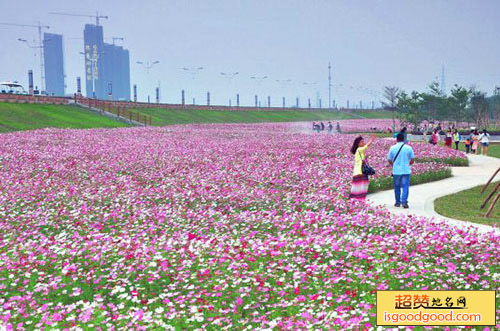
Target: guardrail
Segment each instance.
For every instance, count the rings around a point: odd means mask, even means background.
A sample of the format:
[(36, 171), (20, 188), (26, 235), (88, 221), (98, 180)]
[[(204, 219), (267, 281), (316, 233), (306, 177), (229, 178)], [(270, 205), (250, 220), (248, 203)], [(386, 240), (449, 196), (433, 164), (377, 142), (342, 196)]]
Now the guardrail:
[(45, 104), (66, 104), (70, 103), (71, 98), (67, 97), (44, 96), (42, 95), (30, 95), (16, 94), (0, 93), (0, 102), (24, 103)]
[(90, 108), (94, 108), (114, 115), (118, 118), (128, 120), (131, 122), (135, 122), (144, 125), (152, 125), (152, 119), (151, 115), (146, 115), (134, 110), (126, 102), (107, 101), (89, 98), (86, 98), (81, 96), (75, 95), (74, 99), (75, 103), (86, 106)]
[[(153, 108), (170, 109), (201, 110), (228, 111), (264, 111), (262, 112), (273, 111), (288, 112), (292, 111), (309, 112), (323, 112), (327, 111), (332, 112), (361, 113), (373, 111), (381, 111), (381, 109), (358, 109), (342, 108), (338, 109), (318, 108), (273, 107), (260, 107), (238, 106), (210, 105), (167, 104), (165, 103), (151, 103), (143, 102), (121, 101), (97, 100), (97, 102), (103, 102), (107, 105), (111, 103), (112, 107), (129, 109), (138, 108)], [(73, 97), (62, 97), (35, 95), (9, 94), (0, 94), (0, 102), (34, 103), (55, 104), (68, 104), (74, 102), (82, 103), (86, 104), (96, 99), (88, 98), (76, 93)]]

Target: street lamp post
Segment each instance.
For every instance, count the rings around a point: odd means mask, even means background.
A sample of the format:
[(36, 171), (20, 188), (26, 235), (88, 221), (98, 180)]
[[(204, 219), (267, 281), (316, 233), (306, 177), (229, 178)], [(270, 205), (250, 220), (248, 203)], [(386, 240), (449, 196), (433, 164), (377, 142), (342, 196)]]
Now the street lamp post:
[(181, 69), (185, 71), (190, 74), (191, 74), (192, 78), (193, 80), (197, 74), (202, 70), (205, 68), (203, 67), (184, 67)]
[(157, 59), (156, 61), (151, 61), (153, 62), (147, 61), (146, 62), (140, 61), (136, 61), (137, 64), (141, 65), (145, 68), (148, 75), (151, 68), (153, 68), (153, 66), (160, 63)]
[(44, 91), (45, 87), (45, 79), (43, 69), (44, 71), (44, 59), (42, 58), (43, 54), (44, 41), (45, 42), (51, 40), (50, 38), (48, 39), (42, 40), (38, 45), (34, 40), (32, 45), (26, 39), (18, 38), (17, 40), (24, 43), (30, 48), (34, 49), (34, 55), (36, 58), (36, 50), (39, 49), (40, 51), (40, 69), (41, 87), (41, 91)]
[[(161, 62), (157, 60), (153, 61), (149, 61), (149, 60), (147, 61), (136, 61), (136, 64), (138, 64), (142, 66), (146, 71), (146, 73), (149, 77), (150, 70), (156, 65), (160, 63)], [(159, 87), (158, 85), (155, 89), (155, 93), (157, 93), (158, 97), (158, 102), (159, 100), (159, 96), (160, 90), (159, 92)], [(148, 104), (150, 100), (148, 95)]]
[[(251, 76), (250, 78), (258, 84), (256, 85), (261, 85), (263, 81), (267, 79), (268, 78), (267, 74), (266, 76)], [(258, 97), (259, 96), (255, 95), (255, 107), (259, 107), (260, 109), (260, 102), (258, 102)]]
[[(285, 89), (290, 85), (292, 81), (291, 79), (288, 79), (284, 80), (275, 80), (280, 86), (280, 88)], [(285, 108), (285, 97), (283, 97), (283, 108)], [(288, 88), (287, 91), (288, 93)]]
[[(238, 75), (239, 75), (239, 72), (221, 72), (220, 75), (227, 79), (229, 83), (230, 86), (232, 86), (232, 82), (234, 78)], [(237, 96), (237, 107), (239, 107), (239, 93)], [(232, 94), (231, 92), (230, 94)]]
[(184, 70), (187, 73), (191, 75), (192, 79), (194, 80), (196, 76), (200, 71), (204, 69), (205, 68), (201, 66), (199, 67), (184, 67), (180, 69)]

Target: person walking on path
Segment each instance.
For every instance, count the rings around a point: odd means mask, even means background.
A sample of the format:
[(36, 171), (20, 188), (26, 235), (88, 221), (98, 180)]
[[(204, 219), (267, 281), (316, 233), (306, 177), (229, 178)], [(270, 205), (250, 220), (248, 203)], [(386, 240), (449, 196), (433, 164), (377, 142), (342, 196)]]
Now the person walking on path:
[(333, 126), (330, 120), (328, 123), (328, 131), (330, 134), (333, 130)]
[(472, 142), (473, 131), (472, 131), (466, 136), (465, 141), (465, 148), (466, 154), (469, 154), (470, 150), (471, 150)]
[(472, 135), (472, 154), (476, 154), (477, 155), (479, 151), (479, 135), (477, 130), (474, 130), (473, 134)]
[(451, 129), (448, 129), (446, 132), (445, 142), (445, 146), (448, 148), (452, 148), (452, 137), (453, 139)]
[(482, 134), (479, 136), (478, 140), (480, 141), (481, 145), (481, 155), (487, 156), (487, 152), (489, 144), (489, 138), (490, 136), (486, 129), (484, 129)]
[(359, 136), (355, 139), (350, 151), (355, 157), (355, 163), (353, 171), (353, 177), (350, 198), (358, 200), (365, 200), (366, 196), (368, 192), (369, 182), (369, 178), (367, 174), (363, 174), (362, 168), (363, 162), (365, 159), (365, 152), (367, 149), (373, 142), (376, 138), (376, 135), (372, 135), (367, 143), (365, 144), (363, 137)]
[(407, 143), (408, 143), (407, 132), (407, 128), (406, 126), (404, 127), (398, 132), (394, 133), (393, 137), (396, 138), (399, 133), (403, 134), (404, 138), (404, 142)]
[(432, 134), (431, 138), (431, 142), (433, 145), (437, 145), (439, 141), (439, 134), (437, 129), (435, 129)]
[(460, 136), (457, 129), (455, 129), (453, 135), (453, 140), (455, 144), (455, 149), (458, 150), (459, 150)]
[(397, 143), (390, 148), (387, 158), (389, 163), (392, 167), (395, 197), (395, 206), (398, 207), (403, 206), (403, 208), (409, 208), (408, 203), (411, 170), (411, 166), (414, 161), (414, 153), (412, 148), (404, 142), (404, 135), (400, 133), (397, 137)]

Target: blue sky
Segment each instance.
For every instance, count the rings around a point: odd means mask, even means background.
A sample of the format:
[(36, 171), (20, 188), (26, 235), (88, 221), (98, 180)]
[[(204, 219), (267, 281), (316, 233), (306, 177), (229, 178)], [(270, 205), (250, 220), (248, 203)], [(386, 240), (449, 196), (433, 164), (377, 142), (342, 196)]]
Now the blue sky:
[[(146, 100), (148, 93), (153, 99), (155, 86), (160, 82), (163, 102), (180, 103), (181, 89), (185, 89), (188, 102), (206, 103), (206, 92), (210, 90), (212, 104), (227, 104), (239, 92), (242, 104), (253, 104), (255, 93), (264, 101), (270, 94), (273, 105), (279, 106), (284, 95), (290, 105), (298, 96), (303, 107), (311, 97), (314, 107), (318, 94), (322, 99), (323, 106), (328, 104), (328, 61), (332, 63), (333, 98), (341, 106), (357, 104), (371, 105), (371, 100), (378, 101), (384, 85), (395, 85), (407, 90), (423, 90), (429, 82), (440, 76), (444, 63), (448, 90), (454, 83), (466, 86), (474, 85), (490, 93), (496, 85), (500, 85), (500, 1), (492, 0), (369, 0), (311, 0), (307, 1), (245, 0), (202, 1), (198, 0), (148, 0), (131, 2), (114, 0), (28, 1), (0, 1), (0, 22), (31, 24), (40, 21), (51, 26), (50, 32), (64, 34), (66, 76), (68, 93), (76, 90), (76, 77), (84, 74), (83, 57), (78, 53), (84, 49), (82, 38), (84, 24), (94, 22), (92, 18), (56, 16), (48, 12), (93, 13), (97, 10), (110, 18), (102, 21), (105, 37), (124, 37), (124, 42), (117, 41), (131, 51), (131, 81), (139, 86), (139, 99)], [(32, 40), (38, 36), (35, 29), (0, 26), (0, 79), (18, 80), (27, 86), (27, 69), (35, 69), (35, 81), (39, 80), (39, 60), (25, 44), (18, 42), (17, 38)], [(161, 61), (148, 74), (136, 61)], [(193, 77), (180, 68), (201, 66), (205, 68)], [(240, 72), (232, 79), (224, 78), (220, 72)], [(269, 77), (260, 81), (252, 80), (250, 76)]]

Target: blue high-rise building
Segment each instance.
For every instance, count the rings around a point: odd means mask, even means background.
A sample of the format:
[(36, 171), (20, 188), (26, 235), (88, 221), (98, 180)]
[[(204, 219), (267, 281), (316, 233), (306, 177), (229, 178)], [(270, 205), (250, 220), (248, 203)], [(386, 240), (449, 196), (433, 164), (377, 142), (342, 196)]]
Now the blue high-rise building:
[(86, 81), (86, 93), (88, 97), (95, 97), (99, 99), (130, 100), (130, 66), (129, 51), (120, 46), (104, 43), (102, 26), (86, 24), (84, 34), (85, 59)]
[(103, 92), (100, 76), (102, 67), (101, 63), (103, 54), (103, 27), (91, 24), (86, 24), (84, 31), (84, 47), (86, 82), (86, 93), (87, 97), (95, 97), (103, 100), (106, 96), (106, 93), (101, 93)]
[(64, 60), (63, 55), (63, 44), (62, 35), (49, 33), (44, 33), (43, 47), (44, 53), (44, 63), (45, 67), (44, 69), (46, 88), (46, 93), (49, 95), (60, 96), (64, 96), (65, 92)]
[(102, 79), (105, 80), (107, 88), (107, 93), (112, 92), (111, 96), (113, 100), (130, 100), (131, 96), (130, 89), (130, 68), (129, 51), (122, 47), (104, 43), (104, 50)]

